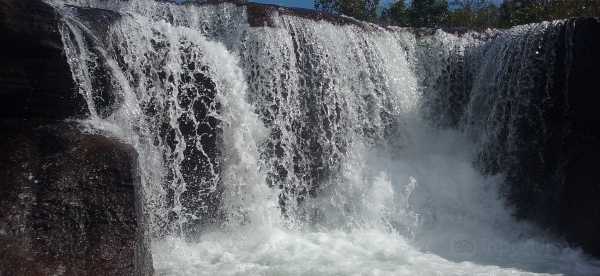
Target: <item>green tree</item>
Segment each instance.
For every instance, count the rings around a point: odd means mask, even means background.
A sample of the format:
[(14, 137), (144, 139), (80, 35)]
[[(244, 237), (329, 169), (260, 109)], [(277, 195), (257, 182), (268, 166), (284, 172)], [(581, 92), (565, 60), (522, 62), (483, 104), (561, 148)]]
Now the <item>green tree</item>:
[(547, 20), (552, 20), (584, 16), (600, 16), (600, 1), (596, 0), (507, 0), (502, 4), (500, 14), (501, 16), (499, 26), (502, 27), (512, 27), (510, 26), (532, 23)]
[(547, 9), (546, 9), (548, 17), (546, 20), (550, 20), (586, 16), (593, 16), (597, 17), (600, 16), (600, 1), (596, 0), (553, 0), (547, 4)]
[(450, 5), (454, 8), (449, 14), (447, 24), (450, 27), (462, 27), (472, 29), (479, 29), (492, 28), (498, 26), (499, 16), (499, 11), (498, 7), (485, 0), (454, 0)]
[(412, 0), (411, 6), (409, 12), (410, 22), (412, 26), (417, 27), (432, 27), (432, 28), (445, 26), (449, 11), (448, 10), (448, 2), (445, 0)]
[[(347, 15), (362, 20), (393, 25), (436, 28), (441, 27), (456, 27), (480, 30), (487, 28), (508, 28), (513, 26), (543, 21), (583, 16), (600, 16), (600, 0), (506, 0), (498, 7), (487, 0), (451, 0), (450, 4), (452, 8), (448, 9), (448, 0), (397, 0), (390, 6), (382, 11), (381, 18), (378, 18), (377, 11), (379, 0), (314, 0), (316, 9), (333, 13)], [(405, 6), (407, 1), (411, 3), (410, 7)]]
[(386, 24), (391, 25), (402, 26), (406, 26), (410, 24), (409, 14), (404, 0), (398, 0), (393, 3), (387, 8), (383, 10), (382, 15), (382, 21)]
[(544, 21), (545, 15), (545, 4), (546, 0), (506, 0), (501, 6), (499, 27), (508, 27), (536, 22)]

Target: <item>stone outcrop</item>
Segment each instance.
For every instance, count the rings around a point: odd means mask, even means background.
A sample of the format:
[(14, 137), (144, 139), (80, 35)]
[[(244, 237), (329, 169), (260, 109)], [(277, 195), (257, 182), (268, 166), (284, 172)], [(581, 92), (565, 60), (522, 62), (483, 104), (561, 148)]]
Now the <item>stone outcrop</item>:
[(153, 270), (149, 243), (146, 239), (140, 181), (137, 168), (137, 155), (133, 148), (104, 135), (83, 133), (77, 123), (68, 121), (89, 116), (87, 104), (78, 92), (67, 61), (59, 30), (60, 16), (52, 7), (38, 0), (0, 0), (0, 35), (3, 39), (0, 47), (0, 151), (0, 244), (0, 275), (151, 275)]
[(463, 53), (451, 53), (448, 58), (447, 67), (432, 86), (441, 94), (435, 96), (431, 120), (443, 127), (464, 128), (480, 142), (478, 165), (485, 174), (504, 174), (506, 181), (503, 192), (514, 209), (516, 218), (532, 221), (596, 256), (600, 256), (600, 206), (600, 185), (596, 178), (596, 156), (600, 151), (600, 114), (596, 106), (600, 98), (596, 93), (597, 78), (600, 74), (600, 18), (577, 18), (559, 22), (555, 22), (545, 27), (541, 25), (520, 26), (521, 31), (500, 31), (474, 47), (465, 49)]
[[(529, 95), (528, 106), (520, 107), (526, 99), (520, 99), (520, 103), (507, 101), (503, 108), (516, 110), (521, 109), (519, 117), (505, 118), (499, 141), (503, 141), (492, 150), (485, 149), (482, 161), (485, 170), (498, 166), (507, 168), (507, 196), (516, 208), (517, 217), (537, 222), (542, 226), (561, 236), (574, 245), (580, 246), (589, 253), (600, 257), (600, 206), (597, 201), (600, 196), (600, 184), (596, 179), (596, 156), (600, 151), (600, 113), (595, 105), (600, 99), (595, 91), (600, 70), (600, 36), (600, 20), (592, 18), (581, 18), (567, 21), (554, 27), (537, 39), (539, 48), (532, 49), (531, 57), (534, 66), (527, 72), (514, 71), (524, 88), (520, 96)], [(501, 160), (495, 159), (492, 155), (501, 156)], [(523, 64), (518, 58), (514, 61)], [(526, 84), (533, 79), (531, 85)]]
[(21, 121), (5, 122), (0, 125), (3, 135), (0, 141), (0, 208), (4, 210), (0, 214), (0, 275), (152, 275), (152, 263), (148, 241), (145, 241), (140, 180), (137, 169), (137, 155), (132, 147), (101, 135), (82, 133), (75, 124), (67, 123), (39, 126)]
[[(600, 18), (586, 18), (571, 21), (568, 31), (571, 38), (565, 42), (569, 43), (566, 54), (571, 60), (567, 63), (566, 82), (564, 88), (556, 92), (557, 96), (565, 97), (566, 112), (562, 114), (566, 120), (565, 125), (555, 126), (562, 131), (562, 142), (556, 143), (556, 148), (546, 147), (546, 151), (560, 149), (558, 159), (562, 170), (557, 228), (571, 240), (596, 256), (600, 256), (600, 205), (598, 200), (600, 196), (600, 182), (596, 179), (598, 167), (596, 160), (600, 151), (600, 112), (597, 105), (600, 100), (600, 95), (596, 94), (598, 90), (598, 76), (600, 76)], [(547, 120), (557, 120), (551, 117)], [(556, 139), (556, 135), (551, 138)]]
[(31, 0), (0, 0), (0, 34), (2, 38), (0, 45), (0, 96), (0, 118), (35, 118), (62, 119), (75, 117), (82, 118), (86, 116), (88, 111), (83, 97), (77, 93), (65, 55), (58, 27), (59, 16), (53, 8), (41, 1)]

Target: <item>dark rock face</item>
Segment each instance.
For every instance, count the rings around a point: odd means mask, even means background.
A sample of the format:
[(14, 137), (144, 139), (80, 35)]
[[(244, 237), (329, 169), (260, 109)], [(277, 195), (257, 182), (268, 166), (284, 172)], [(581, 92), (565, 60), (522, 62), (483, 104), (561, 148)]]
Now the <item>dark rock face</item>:
[[(179, 44), (164, 39), (161, 33), (157, 32), (151, 43), (152, 50), (145, 53), (147, 63), (141, 66), (145, 71), (125, 62), (136, 53), (127, 51), (140, 46), (130, 44), (110, 45), (108, 53), (117, 61), (120, 68), (129, 79), (145, 79), (145, 83), (140, 82), (132, 83), (132, 87), (141, 92), (150, 86), (160, 92), (139, 103), (155, 144), (160, 146), (167, 171), (163, 182), (164, 188), (168, 193), (165, 204), (170, 210), (167, 218), (157, 218), (153, 220), (160, 232), (153, 234), (161, 235), (173, 233), (181, 233), (190, 238), (199, 235), (204, 225), (222, 221), (221, 209), (222, 188), (219, 176), (221, 172), (221, 149), (222, 142), (221, 123), (218, 117), (221, 108), (217, 96), (219, 92), (217, 85), (211, 78), (208, 66), (202, 62), (204, 53), (195, 42), (187, 41), (182, 37)], [(180, 71), (169, 70), (169, 54), (173, 48), (177, 48), (178, 60), (183, 66)], [(183, 211), (174, 211), (179, 203)], [(176, 190), (184, 186), (185, 190), (180, 192)]]
[(69, 67), (66, 60), (58, 27), (59, 18), (54, 9), (41, 1), (25, 0), (0, 0), (0, 33), (4, 41), (0, 44), (0, 98), (0, 117), (7, 118), (32, 118), (41, 117), (51, 119), (64, 119), (70, 117), (85, 117), (88, 112), (83, 97), (76, 92), (75, 87)]
[(570, 242), (583, 248), (590, 253), (600, 257), (600, 206), (596, 203), (600, 195), (600, 185), (596, 179), (596, 166), (595, 157), (600, 151), (600, 113), (594, 107), (600, 99), (594, 92), (597, 88), (596, 78), (600, 75), (600, 70), (597, 65), (600, 61), (600, 37), (600, 20), (589, 18), (568, 21), (551, 29), (535, 40), (537, 45), (543, 45), (537, 50), (538, 56), (528, 56), (534, 66), (527, 72), (519, 72), (516, 66), (523, 61), (515, 57), (515, 83), (526, 83), (515, 95), (528, 95), (528, 100), (522, 99), (516, 102), (507, 101), (503, 107), (508, 113), (517, 114), (504, 119), (498, 140), (503, 142), (494, 149), (484, 149), (481, 160), (485, 170), (506, 169), (507, 184), (506, 191), (510, 201), (516, 208), (517, 217), (535, 221), (564, 237)]
[(597, 78), (600, 74), (600, 20), (596, 18), (579, 18), (552, 25), (545, 29), (539, 26), (516, 36), (505, 36), (501, 33), (475, 48), (465, 50), (464, 56), (451, 53), (448, 67), (434, 85), (441, 91), (435, 98), (432, 120), (443, 127), (458, 127), (475, 132), (480, 142), (478, 166), (487, 174), (503, 173), (506, 179), (504, 191), (509, 203), (514, 206), (516, 217), (533, 221), (563, 237), (574, 245), (580, 246), (593, 255), (600, 256), (600, 204), (600, 183), (595, 179), (597, 166), (594, 160), (600, 151), (600, 113), (595, 106), (600, 97), (595, 93), (598, 85)]
[(3, 38), (0, 48), (0, 148), (0, 238), (0, 275), (152, 275), (152, 261), (148, 242), (144, 237), (145, 230), (140, 181), (137, 172), (137, 155), (131, 147), (107, 137), (82, 133), (74, 124), (62, 122), (66, 119), (81, 118), (89, 116), (87, 103), (77, 91), (65, 54), (59, 29), (60, 19), (55, 10), (41, 1), (27, 0), (0, 0), (0, 34)]
[[(81, 32), (82, 35), (80, 43), (85, 44), (87, 59), (75, 61), (86, 67), (91, 77), (91, 90), (95, 112), (100, 118), (105, 118), (111, 115), (123, 102), (122, 97), (116, 92), (118, 88), (118, 82), (113, 77), (111, 73), (111, 69), (104, 56), (99, 50), (103, 45), (102, 41), (86, 32)], [(101, 37), (107, 37), (109, 27), (121, 18), (121, 14), (108, 10), (76, 7), (72, 6), (68, 6), (69, 12), (77, 16), (85, 27)], [(71, 29), (65, 28), (65, 40), (67, 44), (77, 45), (77, 40)]]
[(137, 171), (137, 155), (131, 147), (100, 135), (83, 134), (74, 125), (66, 123), (35, 127), (21, 120), (10, 123), (1, 123), (3, 137), (0, 141), (0, 149), (3, 153), (0, 157), (0, 207), (3, 211), (0, 215), (0, 274), (5, 275), (152, 275), (152, 266), (148, 240), (144, 240), (144, 234), (140, 180)]
[[(87, 59), (77, 66), (85, 67), (84, 79), (91, 84), (91, 93), (96, 113), (102, 118), (112, 115), (122, 104), (123, 82), (115, 79), (114, 71), (122, 72), (131, 88), (142, 93), (148, 93), (146, 99), (138, 98), (152, 143), (161, 149), (166, 170), (162, 183), (167, 194), (164, 203), (169, 212), (154, 212), (153, 222), (156, 226), (152, 234), (158, 236), (174, 233), (182, 233), (188, 237), (197, 236), (203, 225), (222, 221), (220, 210), (222, 188), (219, 181), (220, 161), (221, 126), (217, 115), (220, 108), (216, 98), (218, 90), (209, 73), (210, 68), (203, 63), (201, 45), (182, 36), (179, 41), (170, 41), (161, 30), (155, 29), (150, 33), (141, 34), (149, 39), (148, 49), (140, 49), (144, 42), (133, 42), (113, 30), (122, 28), (121, 22), (130, 23), (132, 19), (130, 15), (97, 8), (85, 8), (67, 5), (66, 10), (71, 17), (65, 39), (66, 44), (87, 55)], [(174, 71), (169, 68), (170, 59), (175, 52), (182, 67), (180, 71)], [(171, 22), (175, 19), (168, 9), (161, 18)], [(219, 1), (193, 1), (184, 5), (207, 4)], [(144, 57), (139, 64), (132, 62), (141, 51)], [(185, 191), (177, 191), (184, 186)]]
[[(180, 93), (177, 97), (177, 103), (185, 112), (177, 117), (177, 125), (173, 125), (169, 116), (170, 102), (160, 106), (153, 102), (144, 110), (149, 116), (149, 120), (155, 120), (159, 122), (156, 139), (161, 141), (164, 146), (163, 158), (173, 164), (178, 157), (177, 148), (179, 143), (184, 144), (183, 153), (184, 158), (179, 164), (178, 168), (170, 167), (165, 183), (166, 189), (169, 193), (168, 207), (174, 208), (175, 204), (175, 192), (173, 186), (166, 185), (176, 181), (180, 185), (185, 184), (186, 189), (181, 194), (179, 200), (185, 211), (182, 218), (175, 211), (169, 214), (169, 225), (177, 225), (176, 220), (185, 219), (181, 229), (171, 229), (164, 227), (168, 231), (182, 231), (186, 237), (191, 238), (199, 236), (205, 224), (213, 224), (222, 220), (221, 204), (223, 187), (218, 176), (221, 171), (221, 154), (220, 147), (222, 143), (221, 122), (214, 116), (221, 110), (216, 98), (217, 92), (216, 84), (208, 76), (208, 68), (190, 57), (191, 53), (183, 50), (184, 57), (181, 62), (188, 62), (188, 68), (200, 67), (202, 72), (194, 71), (184, 71), (178, 76), (181, 81), (178, 85)], [(173, 77), (161, 78), (161, 85), (167, 86), (173, 83)]]
[[(322, 183), (333, 181), (339, 176), (344, 156), (349, 147), (348, 134), (348, 122), (345, 118), (351, 116), (342, 97), (331, 92), (330, 88), (335, 80), (328, 76), (328, 64), (314, 57), (319, 55), (319, 46), (312, 43), (309, 32), (291, 31), (292, 42), (298, 79), (298, 92), (276, 87), (266, 90), (251, 85), (251, 95), (259, 95), (259, 102), (269, 102), (258, 105), (257, 110), (265, 126), (272, 131), (262, 154), (272, 168), (267, 174), (267, 182), (269, 186), (280, 189), (279, 203), (283, 216), (294, 215), (307, 218), (311, 216), (306, 210), (292, 210), (306, 200), (316, 197), (323, 189)], [(252, 69), (248, 76), (248, 84), (258, 84), (264, 79), (280, 73)], [(242, 55), (248, 65), (263, 58), (260, 53), (249, 50)], [(303, 110), (302, 115), (289, 115), (291, 109)], [(289, 106), (282, 99), (297, 101), (297, 105)], [(294, 143), (284, 142), (286, 134), (294, 138)], [(287, 126), (278, 121), (280, 117), (290, 121)], [(261, 45), (251, 45), (250, 49), (259, 49)], [(293, 163), (286, 160), (286, 156), (292, 156)]]
[(567, 82), (561, 94), (566, 98), (567, 111), (565, 113), (569, 126), (564, 133), (560, 157), (563, 166), (562, 197), (560, 201), (559, 230), (565, 233), (569, 239), (580, 244), (591, 253), (600, 256), (600, 207), (598, 203), (600, 196), (600, 183), (597, 179), (598, 163), (596, 159), (600, 151), (600, 112), (596, 104), (600, 101), (598, 93), (598, 78), (600, 74), (600, 19), (587, 18), (569, 22), (567, 31), (571, 38), (565, 41), (569, 46), (566, 55), (571, 58), (567, 68)]

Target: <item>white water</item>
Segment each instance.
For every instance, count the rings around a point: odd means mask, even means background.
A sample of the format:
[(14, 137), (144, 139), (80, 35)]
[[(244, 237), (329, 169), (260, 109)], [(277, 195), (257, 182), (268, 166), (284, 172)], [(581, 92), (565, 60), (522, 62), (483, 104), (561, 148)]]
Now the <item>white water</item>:
[[(150, 218), (155, 271), (161, 275), (594, 275), (600, 272), (579, 250), (567, 248), (530, 225), (514, 222), (497, 193), (503, 176), (483, 177), (473, 166), (476, 144), (459, 131), (436, 129), (421, 117), (427, 89), (419, 85), (423, 67), (443, 66), (435, 60), (418, 60), (420, 47), (459, 47), (477, 42), (438, 32), (428, 43), (403, 30), (389, 31), (368, 25), (344, 27), (287, 16), (275, 16), (275, 27), (247, 27), (244, 8), (226, 4), (204, 7), (184, 7), (137, 1), (127, 4), (102, 3), (103, 7), (125, 12), (122, 19), (108, 26), (104, 37), (73, 9), (63, 8), (67, 23), (62, 31), (74, 75), (93, 112), (89, 123), (133, 144), (139, 153), (147, 211)], [(108, 118), (97, 115), (90, 68), (85, 64), (98, 54), (106, 62), (120, 106)], [(192, 183), (201, 183), (199, 208), (213, 208), (201, 200), (219, 197), (218, 210), (225, 213), (220, 223), (203, 225), (198, 237), (184, 239), (185, 225), (203, 218), (185, 202)], [(215, 84), (215, 101), (207, 104), (208, 116), (201, 117), (182, 97), (198, 102), (205, 91), (185, 79), (197, 73), (206, 75)], [(197, 176), (185, 169), (185, 162), (194, 156), (190, 152), (201, 152), (204, 176)], [(184, 130), (190, 121), (195, 130), (214, 119), (221, 122), (209, 132), (191, 136)], [(209, 134), (219, 135), (219, 152), (213, 156), (202, 139)], [(86, 35), (97, 41), (86, 46)], [(281, 216), (280, 201), (285, 204), (285, 216)], [(165, 127), (173, 138), (160, 134)], [(169, 138), (177, 142), (171, 148)]]

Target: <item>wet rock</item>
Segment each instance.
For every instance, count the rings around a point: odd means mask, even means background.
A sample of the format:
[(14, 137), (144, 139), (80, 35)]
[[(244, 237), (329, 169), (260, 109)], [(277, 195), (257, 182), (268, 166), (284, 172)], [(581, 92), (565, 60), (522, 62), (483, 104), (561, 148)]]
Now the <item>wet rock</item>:
[(106, 49), (104, 42), (101, 38), (110, 37), (109, 27), (114, 25), (117, 21), (121, 19), (121, 14), (116, 12), (102, 9), (92, 8), (84, 8), (72, 6), (67, 6), (68, 13), (77, 16), (79, 23), (85, 26), (85, 30), (80, 30), (81, 37), (79, 43), (77, 40), (72, 28), (82, 28), (75, 23), (69, 28), (65, 28), (65, 40), (67, 44), (74, 45), (81, 43), (80, 50), (85, 49), (87, 58), (76, 61), (76, 63), (85, 63), (90, 78), (91, 90), (91, 95), (93, 99), (94, 109), (100, 118), (106, 118), (115, 112), (123, 104), (123, 98), (118, 91), (123, 89), (114, 78), (110, 64), (99, 49)]
[(148, 241), (144, 237), (144, 222), (140, 181), (137, 166), (137, 155), (132, 147), (101, 135), (82, 133), (74, 123), (61, 123), (48, 125), (18, 120), (0, 123), (2, 138), (0, 144), (0, 208), (4, 211), (0, 212), (0, 275), (152, 275), (152, 263)]
[(58, 27), (59, 17), (54, 9), (41, 1), (27, 0), (0, 0), (0, 35), (2, 39), (0, 46), (0, 97), (0, 118), (34, 118), (63, 119), (71, 117), (81, 118), (87, 116), (87, 109), (83, 97), (76, 92), (76, 88), (65, 55)]
[[(569, 241), (573, 246), (580, 246), (589, 253), (600, 257), (600, 203), (600, 185), (596, 178), (596, 157), (600, 151), (600, 113), (596, 106), (600, 99), (597, 93), (597, 78), (600, 74), (600, 35), (600, 20), (596, 18), (577, 18), (551, 24), (547, 28), (535, 27), (530, 31), (505, 35), (501, 32), (474, 48), (465, 50), (464, 56), (457, 54), (450, 55), (448, 67), (435, 84), (442, 94), (436, 96), (432, 119), (443, 127), (475, 129), (481, 145), (477, 164), (485, 174), (502, 174), (505, 178), (504, 193), (517, 218), (532, 221)], [(490, 62), (486, 58), (495, 55), (502, 58)]]
[[(0, 209), (0, 275), (152, 275), (152, 264), (149, 243), (144, 237), (145, 232), (140, 181), (137, 172), (137, 155), (131, 147), (104, 136), (82, 133), (75, 124), (61, 121), (70, 118), (83, 118), (89, 115), (86, 102), (78, 92), (67, 61), (59, 29), (61, 19), (54, 9), (41, 1), (0, 0), (0, 34), (3, 38), (0, 48), (0, 140)], [(110, 15), (101, 15), (93, 17), (109, 21)]]
[(567, 110), (565, 114), (568, 124), (564, 132), (561, 155), (563, 173), (562, 178), (562, 188), (559, 206), (560, 211), (558, 223), (560, 231), (565, 233), (568, 239), (580, 245), (589, 252), (600, 257), (600, 205), (598, 201), (600, 197), (600, 181), (596, 180), (598, 169), (597, 157), (600, 152), (600, 112), (596, 104), (600, 101), (598, 93), (598, 76), (600, 76), (600, 18), (584, 18), (570, 21), (568, 27), (570, 37), (567, 41), (569, 48), (565, 55), (571, 58), (566, 71), (567, 82), (562, 90), (555, 92), (559, 95), (566, 96)]
[[(501, 139), (506, 144), (490, 152), (503, 157), (495, 164), (505, 169), (508, 198), (515, 207), (517, 217), (533, 221), (559, 235), (575, 246), (581, 246), (586, 252), (600, 257), (600, 203), (600, 182), (596, 179), (597, 164), (594, 160), (600, 152), (600, 113), (596, 106), (600, 97), (595, 91), (599, 74), (600, 50), (600, 20), (593, 18), (579, 18), (554, 26), (539, 39), (540, 50), (533, 51), (542, 57), (531, 57), (535, 66), (517, 78), (523, 82), (533, 80), (532, 85), (523, 85), (526, 90), (520, 91), (521, 95), (530, 94), (529, 103), (520, 112), (520, 118), (507, 118), (503, 128), (514, 131), (503, 131)], [(506, 110), (516, 110), (518, 102), (507, 102)]]
[(308, 19), (316, 21), (326, 21), (336, 25), (355, 25), (362, 28), (366, 28), (367, 26), (352, 18), (348, 17), (337, 16), (329, 13), (306, 9), (300, 8), (296, 8), (282, 7), (274, 5), (253, 3), (244, 3), (243, 5), (246, 7), (248, 16), (248, 22), (250, 26), (255, 27), (264, 27), (262, 26), (274, 27), (273, 17), (279, 15), (289, 15)]
[[(274, 27), (275, 23), (274, 18), (280, 15), (289, 15), (308, 19), (316, 21), (325, 21), (337, 25), (354, 25), (361, 28), (369, 28), (371, 27), (355, 19), (348, 17), (336, 15), (330, 13), (301, 8), (287, 7), (278, 6), (278, 5), (249, 2), (245, 0), (195, 0), (183, 2), (183, 5), (215, 5), (223, 3), (228, 3), (246, 8), (248, 24), (252, 27)], [(157, 0), (161, 2), (177, 2), (172, 0)]]

